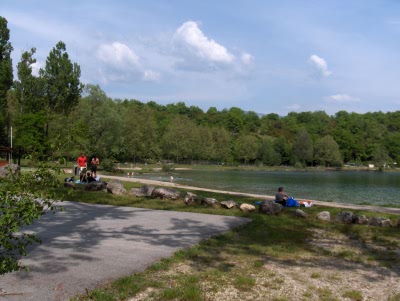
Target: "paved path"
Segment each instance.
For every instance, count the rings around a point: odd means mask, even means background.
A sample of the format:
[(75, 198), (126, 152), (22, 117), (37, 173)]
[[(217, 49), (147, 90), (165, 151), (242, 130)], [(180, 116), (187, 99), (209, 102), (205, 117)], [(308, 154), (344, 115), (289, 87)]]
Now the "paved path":
[[(132, 178), (116, 176), (108, 176), (108, 175), (103, 178), (114, 179), (118, 179), (122, 181), (126, 181), (147, 184), (157, 186), (163, 186), (179, 188), (188, 190), (201, 191), (220, 193), (236, 196), (241, 196), (250, 197), (258, 199), (265, 199), (274, 200), (275, 196), (244, 193), (212, 189), (195, 187), (181, 184), (159, 181), (137, 178), (134, 177)], [(381, 213), (385, 213), (396, 214), (400, 215), (400, 208), (394, 208), (375, 206), (362, 205), (350, 204), (312, 200), (315, 205), (356, 210), (364, 210), (376, 212)], [(302, 201), (307, 199), (295, 199)]]
[(38, 233), (44, 243), (32, 247), (27, 258), (21, 261), (30, 267), (30, 272), (17, 272), (0, 277), (0, 300), (22, 300), (26, 301), (67, 300), (72, 296), (78, 293), (84, 293), (86, 288), (91, 289), (98, 285), (119, 277), (143, 270), (156, 261), (168, 257), (177, 250), (196, 244), (201, 240), (226, 231), (230, 228), (247, 223), (249, 219), (243, 218), (180, 212), (154, 210), (68, 202), (64, 202), (65, 211), (46, 215), (29, 230)]

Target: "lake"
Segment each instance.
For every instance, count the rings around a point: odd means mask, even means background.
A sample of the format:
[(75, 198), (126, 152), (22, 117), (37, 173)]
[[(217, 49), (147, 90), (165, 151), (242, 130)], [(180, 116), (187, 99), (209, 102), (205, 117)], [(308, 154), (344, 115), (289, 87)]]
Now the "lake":
[[(391, 205), (400, 206), (400, 172), (359, 172), (355, 171), (343, 172), (336, 171), (328, 172), (269, 172), (247, 171), (220, 171), (198, 170), (173, 171), (174, 182), (199, 187), (257, 194), (271, 195), (275, 195), (278, 187), (283, 186), (290, 197), (298, 198), (311, 199), (316, 200), (358, 204), (368, 203), (376, 205)], [(149, 178), (155, 180), (169, 181), (169, 176), (143, 175), (137, 175), (137, 177)]]

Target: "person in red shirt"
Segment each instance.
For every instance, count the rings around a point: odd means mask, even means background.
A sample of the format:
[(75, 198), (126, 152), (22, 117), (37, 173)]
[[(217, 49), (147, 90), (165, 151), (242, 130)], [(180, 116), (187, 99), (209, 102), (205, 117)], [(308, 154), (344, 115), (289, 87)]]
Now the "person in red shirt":
[(78, 157), (77, 161), (76, 161), (80, 170), (80, 179), (82, 180), (83, 175), (85, 175), (87, 167), (87, 159), (83, 152), (80, 156), (81, 157)]

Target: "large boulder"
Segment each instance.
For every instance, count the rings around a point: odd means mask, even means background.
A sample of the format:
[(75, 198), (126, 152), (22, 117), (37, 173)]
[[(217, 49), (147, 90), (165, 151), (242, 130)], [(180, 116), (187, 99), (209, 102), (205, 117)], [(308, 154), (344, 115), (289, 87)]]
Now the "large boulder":
[(99, 181), (94, 181), (85, 185), (85, 186), (84, 190), (89, 191), (100, 191), (106, 189), (107, 185), (107, 183)]
[(133, 188), (129, 191), (129, 195), (137, 197), (151, 197), (151, 195), (155, 188), (154, 186), (145, 185), (140, 188)]
[(336, 219), (337, 222), (341, 222), (343, 223), (350, 224), (354, 223), (356, 219), (355, 215), (351, 212), (342, 211), (337, 214)]
[(390, 219), (385, 218), (381, 217), (372, 217), (369, 222), (369, 225), (372, 226), (385, 227), (389, 227), (391, 226), (391, 222)]
[(185, 196), (184, 197), (184, 203), (186, 204), (190, 204), (188, 205), (194, 204), (198, 202), (198, 196), (195, 194), (190, 192), (186, 192)]
[(152, 198), (169, 199), (175, 200), (179, 198), (180, 196), (180, 192), (172, 189), (166, 188), (156, 188), (152, 191), (151, 196)]
[(295, 212), (295, 216), (298, 217), (303, 218), (307, 218), (308, 216), (305, 212), (300, 209), (296, 209)]
[(64, 182), (64, 187), (67, 188), (76, 190), (75, 189), (77, 188), (74, 182)]
[(283, 206), (280, 204), (273, 202), (275, 201), (269, 200), (266, 200), (262, 201), (259, 207), (260, 214), (261, 213), (271, 215), (277, 215), (281, 213), (283, 209)]
[(122, 182), (119, 180), (112, 180), (106, 185), (107, 192), (117, 195), (121, 195), (126, 194), (126, 191), (124, 187), (123, 186)]
[(364, 215), (359, 215), (361, 216), (356, 216), (355, 221), (356, 224), (367, 224), (369, 223), (369, 219)]
[(323, 211), (319, 213), (316, 217), (318, 220), (329, 221), (331, 220), (330, 214), (331, 213), (327, 211)]
[(206, 205), (211, 206), (215, 208), (218, 207), (219, 204), (217, 200), (213, 198), (204, 198), (201, 200), (201, 204), (204, 205)]
[(17, 164), (7, 164), (9, 165), (1, 166), (0, 169), (0, 178), (2, 178), (6, 177), (7, 174), (12, 173), (19, 173), (20, 171), (20, 166)]
[(240, 210), (244, 212), (252, 212), (256, 210), (256, 207), (253, 205), (245, 203), (244, 203), (240, 205)]
[(220, 203), (222, 207), (229, 209), (234, 208), (232, 207), (237, 207), (237, 203), (236, 202), (232, 200), (227, 200), (229, 201), (223, 201)]

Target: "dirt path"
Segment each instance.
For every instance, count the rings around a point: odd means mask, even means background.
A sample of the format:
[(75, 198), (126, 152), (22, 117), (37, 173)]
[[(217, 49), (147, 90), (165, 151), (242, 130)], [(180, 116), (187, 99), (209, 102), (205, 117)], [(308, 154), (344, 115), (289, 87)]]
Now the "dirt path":
[[(120, 176), (108, 176), (108, 174), (105, 178), (113, 179), (117, 179), (123, 181), (139, 183), (160, 186), (177, 188), (189, 190), (210, 192), (219, 193), (235, 196), (239, 196), (250, 197), (260, 199), (266, 199), (273, 200), (275, 196), (244, 193), (212, 189), (196, 187), (180, 184), (151, 180), (147, 179), (131, 178)], [(312, 200), (315, 205), (356, 210), (364, 210), (382, 213), (396, 214), (400, 215), (400, 208), (394, 208), (374, 206), (362, 205), (340, 203), (319, 201), (317, 200)], [(300, 201), (303, 201), (307, 199), (297, 199)]]

